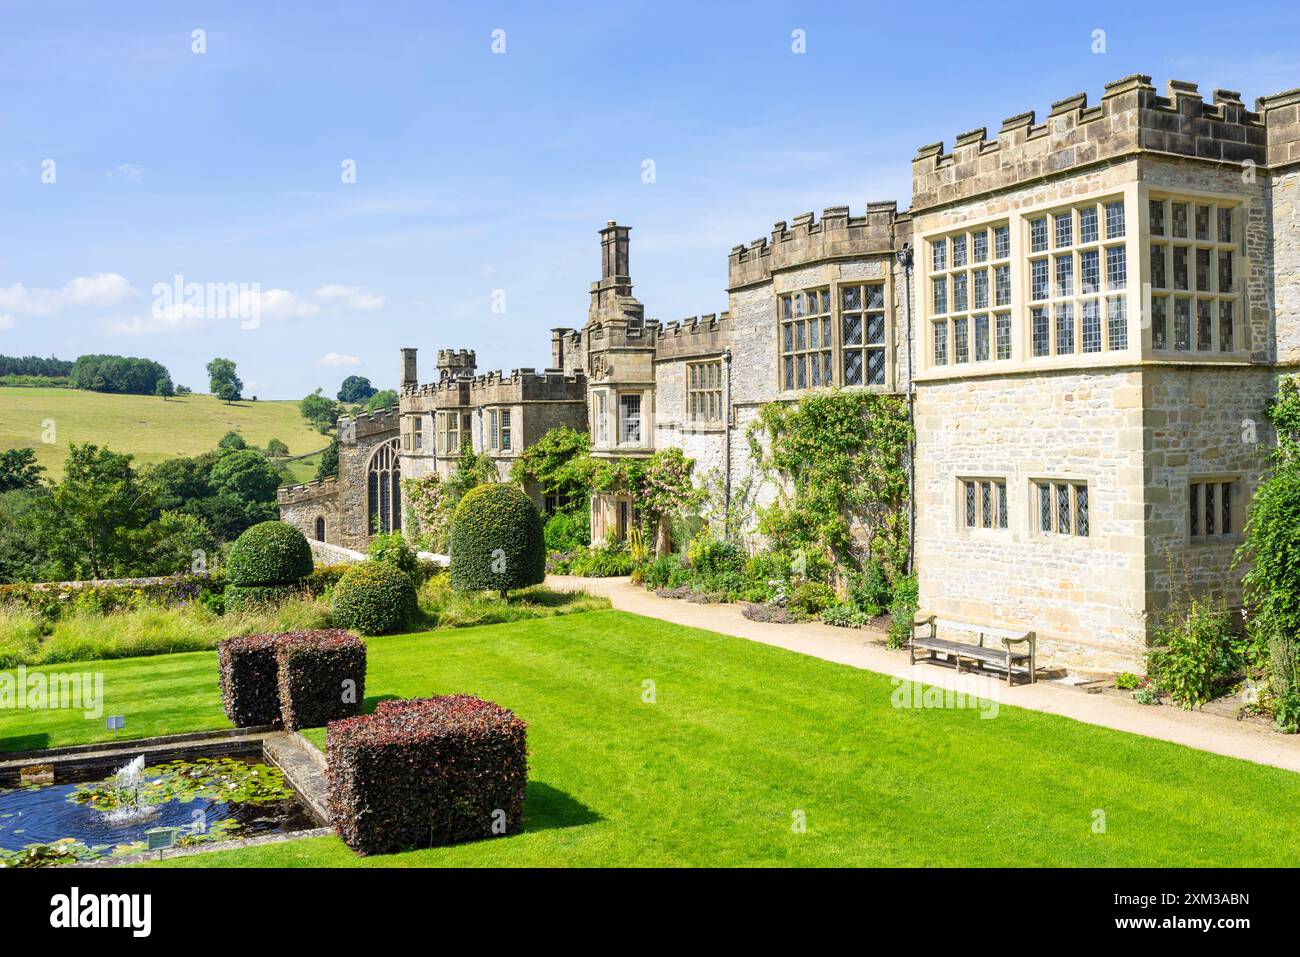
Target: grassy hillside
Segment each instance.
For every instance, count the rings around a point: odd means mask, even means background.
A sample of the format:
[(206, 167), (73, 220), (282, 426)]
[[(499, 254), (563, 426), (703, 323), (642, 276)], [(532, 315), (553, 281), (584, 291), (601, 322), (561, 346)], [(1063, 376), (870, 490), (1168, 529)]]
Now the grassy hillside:
[[(251, 445), (264, 446), (272, 438), (281, 439), (295, 456), (323, 448), (329, 441), (306, 423), (293, 401), (241, 401), (230, 406), (208, 395), (189, 395), (165, 401), (156, 397), (105, 394), (68, 389), (0, 387), (0, 450), (18, 447), (33, 447), (40, 462), (54, 478), (60, 477), (69, 442), (90, 442), (135, 455), (137, 464), (154, 463), (176, 455), (193, 455), (212, 449), (227, 431), (239, 431)], [(54, 422), (56, 442), (48, 444), (41, 441), (46, 419)], [(293, 463), (295, 475), (315, 472), (315, 456), (310, 463)]]

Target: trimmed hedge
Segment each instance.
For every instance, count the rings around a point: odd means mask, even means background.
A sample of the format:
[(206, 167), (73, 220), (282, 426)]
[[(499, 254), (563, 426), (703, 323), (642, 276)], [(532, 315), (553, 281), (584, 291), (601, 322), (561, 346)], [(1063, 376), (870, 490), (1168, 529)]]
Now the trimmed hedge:
[(359, 854), (387, 853), (515, 833), (521, 830), (527, 778), (526, 724), (510, 711), (470, 695), (380, 702), (374, 714), (330, 723), (327, 730), (327, 797), (333, 825), (341, 838)]
[(542, 520), (532, 500), (516, 486), (504, 484), (489, 484), (476, 487), (465, 494), (454, 512), (449, 539), (451, 585), (458, 590), (493, 590), (504, 594), (508, 591), (541, 583), (545, 577), (546, 554)]
[(333, 592), (332, 615), (335, 623), (341, 627), (354, 629), (364, 635), (378, 635), (395, 631), (409, 622), (417, 610), (415, 586), (410, 577), (393, 565), (382, 561), (369, 560), (353, 566), (341, 577)]
[[(364, 699), (366, 650), (364, 642), (339, 629), (244, 636), (226, 639), (217, 646), (223, 707), (228, 718), (238, 727), (270, 725), (291, 730), (323, 726), (332, 720), (357, 714)], [(345, 680), (354, 683), (345, 688)]]
[(230, 584), (226, 586), (223, 597), (225, 612), (255, 611), (277, 606), (302, 591), (301, 587), (296, 584), (258, 586), (243, 586)]
[(311, 574), (313, 565), (310, 547), (301, 531), (289, 524), (278, 521), (268, 521), (252, 526), (241, 534), (231, 546), (226, 562), (227, 577), (232, 584), (240, 586), (263, 586), (293, 584)]
[(259, 634), (226, 639), (218, 644), (218, 655), (222, 701), (225, 714), (237, 728), (266, 725), (281, 726), (281, 712), (278, 682), (277, 635)]
[(321, 727), (331, 721), (357, 714), (364, 699), (367, 648), (364, 641), (339, 629), (282, 634), (275, 645), (280, 720), (286, 730), (293, 731), (308, 727)]

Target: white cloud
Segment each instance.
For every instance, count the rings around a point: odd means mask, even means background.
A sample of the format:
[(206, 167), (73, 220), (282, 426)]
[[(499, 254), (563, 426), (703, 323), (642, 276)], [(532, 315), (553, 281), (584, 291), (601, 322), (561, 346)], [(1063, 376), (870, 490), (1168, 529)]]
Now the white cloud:
[(337, 353), (338, 352), (330, 352), (320, 358), (317, 362), (317, 366), (330, 367), (353, 366), (361, 365), (361, 359), (355, 356)]
[(12, 328), (15, 322), (13, 316), (8, 314), (0, 314), (0, 330)]
[(337, 304), (352, 309), (366, 311), (382, 308), (385, 302), (385, 296), (367, 292), (356, 286), (348, 286), (337, 284), (327, 284), (317, 289), (314, 294), (316, 300), (329, 304)]
[(254, 290), (247, 294), (254, 297), (247, 305), (250, 313), (255, 308), (263, 319), (280, 320), (312, 317), (320, 312), (320, 307), (301, 298), (287, 290), (276, 288), (268, 290)]
[(116, 166), (112, 169), (105, 172), (106, 178), (110, 179), (120, 179), (128, 182), (137, 183), (142, 182), (143, 176), (143, 168), (140, 164), (130, 163), (124, 163)]
[(136, 293), (129, 281), (118, 273), (100, 273), (92, 277), (76, 277), (59, 289), (30, 288), (21, 283), (15, 283), (7, 287), (0, 287), (0, 310), (29, 316), (55, 316), (70, 307), (113, 305)]
[(241, 330), (255, 329), (264, 321), (286, 321), (319, 315), (320, 307), (287, 290), (278, 288), (263, 290), (257, 284), (207, 283), (183, 283), (179, 291), (175, 283), (157, 283), (154, 288), (155, 298), (149, 313), (113, 318), (104, 323), (106, 332), (119, 335), (145, 335), (192, 331), (212, 327), (224, 322), (236, 322)]

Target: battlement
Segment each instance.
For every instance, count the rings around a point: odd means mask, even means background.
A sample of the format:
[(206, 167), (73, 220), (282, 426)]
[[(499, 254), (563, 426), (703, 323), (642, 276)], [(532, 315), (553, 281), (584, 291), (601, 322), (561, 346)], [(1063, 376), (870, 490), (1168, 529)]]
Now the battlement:
[(449, 366), (463, 366), (467, 365), (473, 367), (476, 363), (476, 351), (469, 349), (440, 349), (437, 353), (437, 363), (438, 367)]
[(436, 364), (440, 379), (449, 379), (461, 376), (473, 375), (476, 368), (476, 354), (474, 350), (464, 349), (441, 349), (437, 351)]
[(1293, 89), (1275, 95), (1256, 98), (1256, 110), (1263, 118), (1267, 132), (1268, 164), (1274, 171), (1300, 162), (1300, 89)]
[(729, 313), (724, 311), (719, 314), (705, 314), (659, 325), (656, 331), (656, 360), (675, 359), (720, 353), (730, 345), (730, 332)]
[(385, 432), (399, 429), (400, 411), (396, 406), (368, 412), (361, 412), (354, 415), (340, 417), (338, 421), (339, 441), (341, 445), (352, 445), (359, 439)]
[(1146, 152), (1161, 153), (1220, 162), (1266, 164), (1266, 128), (1260, 113), (1248, 111), (1235, 91), (1215, 90), (1212, 103), (1204, 102), (1195, 83), (1170, 79), (1164, 96), (1158, 96), (1149, 76), (1137, 74), (1107, 84), (1100, 103), (1089, 107), (1087, 93), (1079, 93), (1053, 103), (1045, 122), (1039, 124), (1033, 111), (1007, 118), (992, 141), (983, 127), (957, 135), (952, 151), (945, 154), (942, 142), (921, 147), (913, 161), (913, 212), (1024, 184), (1079, 168)]
[(819, 261), (891, 254), (894, 247), (893, 227), (898, 214), (896, 201), (870, 202), (863, 216), (850, 216), (848, 205), (824, 209), (820, 222), (811, 211), (798, 215), (789, 223), (782, 221), (774, 224), (770, 241), (766, 238), (755, 239), (748, 244), (733, 247), (728, 259), (729, 285), (731, 289), (770, 280), (773, 272)]
[(325, 478), (310, 482), (280, 487), (277, 491), (277, 499), (280, 506), (308, 503), (322, 498), (331, 497), (337, 494), (337, 477), (330, 476)]

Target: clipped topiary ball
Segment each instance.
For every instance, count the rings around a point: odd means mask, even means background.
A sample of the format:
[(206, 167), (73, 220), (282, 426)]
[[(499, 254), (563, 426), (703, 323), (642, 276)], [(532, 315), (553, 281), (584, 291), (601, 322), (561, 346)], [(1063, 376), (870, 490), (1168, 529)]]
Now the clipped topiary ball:
[(227, 578), (232, 584), (240, 586), (264, 586), (294, 584), (313, 571), (313, 561), (309, 545), (302, 532), (293, 526), (279, 521), (268, 521), (252, 526), (241, 534), (231, 546), (226, 565)]
[(545, 550), (543, 524), (537, 509), (529, 497), (516, 486), (507, 484), (480, 485), (465, 494), (454, 513), (449, 539), (451, 585), (459, 590), (493, 590), (505, 595), (508, 591), (541, 583), (545, 576)]
[(395, 631), (409, 622), (417, 608), (415, 587), (410, 577), (394, 565), (383, 561), (369, 560), (353, 566), (342, 576), (333, 591), (332, 616), (335, 624), (344, 628), (354, 629), (364, 635), (378, 635)]

